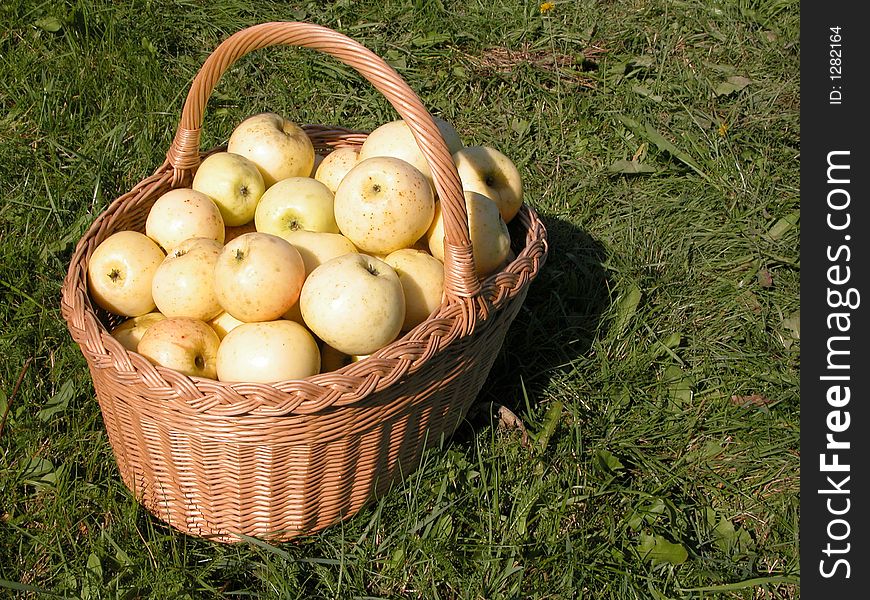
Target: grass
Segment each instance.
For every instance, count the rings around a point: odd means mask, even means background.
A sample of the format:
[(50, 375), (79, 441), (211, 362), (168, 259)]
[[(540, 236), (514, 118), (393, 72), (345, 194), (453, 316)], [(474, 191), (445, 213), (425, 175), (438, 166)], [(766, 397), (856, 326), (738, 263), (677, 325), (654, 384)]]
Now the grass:
[[(7, 412), (0, 439), (0, 596), (94, 598), (799, 598), (799, 443), (799, 3), (793, 0), (692, 0), (558, 1), (544, 14), (538, 2), (414, 0), (312, 2), (169, 1), (43, 3), (14, 0), (0, 7), (0, 252), (0, 356), (0, 415)], [(228, 34), (259, 21), (310, 20), (342, 31), (391, 61), (433, 113), (452, 121), (467, 143), (494, 145), (513, 157), (525, 178), (527, 201), (541, 212), (550, 233), (551, 255), (515, 323), (480, 397), (480, 408), (402, 484), (352, 518), (317, 535), (275, 547), (255, 540), (227, 547), (180, 535), (149, 516), (120, 484), (85, 363), (59, 315), (60, 287), (74, 243), (105, 206), (159, 166), (170, 143), (188, 84), (209, 52)], [(275, 48), (244, 58), (220, 82), (207, 110), (202, 146), (221, 144), (242, 116), (268, 108), (298, 121), (369, 129), (396, 116), (384, 99), (350, 69), (302, 50)], [(520, 417), (530, 435), (527, 448), (517, 429), (500, 427), (492, 403), (504, 405)]]

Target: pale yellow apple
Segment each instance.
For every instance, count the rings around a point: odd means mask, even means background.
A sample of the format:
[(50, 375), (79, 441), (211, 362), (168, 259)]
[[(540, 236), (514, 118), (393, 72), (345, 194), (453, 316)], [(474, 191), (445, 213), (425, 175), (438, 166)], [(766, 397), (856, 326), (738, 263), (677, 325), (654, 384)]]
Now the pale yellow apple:
[(335, 194), (335, 218), (341, 232), (360, 250), (368, 253), (385, 255), (395, 250), (412, 245), (429, 229), (434, 213), (434, 194), (431, 186), (420, 171), (405, 161), (390, 157), (375, 157), (359, 161), (344, 177)]
[(242, 155), (229, 152), (217, 152), (206, 157), (198, 167), (192, 183), (192, 188), (210, 197), (217, 206), (225, 225), (231, 227), (245, 224), (253, 219), (256, 207), (266, 187), (262, 176), (254, 163)]
[(216, 332), (200, 319), (180, 318), (167, 318), (151, 325), (142, 337), (138, 346), (138, 352), (147, 358), (151, 363), (176, 370), (186, 375), (214, 379), (216, 378), (217, 354), (221, 342)]
[(116, 339), (128, 350), (133, 352), (137, 351), (139, 342), (144, 334), (150, 326), (157, 322), (166, 318), (162, 313), (154, 311), (137, 317), (132, 317), (122, 322), (111, 331), (111, 335)]
[[(464, 194), (469, 226), (469, 233), (472, 244), (472, 251), (478, 276), (488, 275), (502, 264), (510, 251), (510, 234), (495, 202), (483, 195), (472, 191), (465, 191)], [(444, 227), (440, 202), (436, 205), (436, 213), (427, 235), (427, 239), (431, 255), (444, 262)]]
[(303, 378), (320, 373), (320, 352), (317, 342), (307, 329), (294, 321), (277, 320), (273, 321), (242, 324), (228, 333), (221, 343), (217, 355), (217, 375), (219, 380), (231, 382), (251, 382), (268, 383)]
[(337, 148), (324, 157), (321, 163), (317, 169), (314, 176), (317, 180), (323, 183), (334, 193), (341, 181), (350, 169), (355, 166), (359, 159), (359, 146), (349, 146), (345, 147)]
[(158, 310), (168, 317), (187, 317), (206, 321), (214, 317), (223, 310), (214, 290), (214, 272), (217, 260), (223, 248), (223, 244), (211, 238), (189, 238), (176, 246), (164, 259), (155, 273), (152, 282), (152, 295)]
[(520, 173), (510, 158), (494, 148), (486, 146), (470, 146), (461, 149), (452, 155), (464, 190), (477, 192), (493, 200), (498, 206), (504, 220), (508, 224), (520, 210), (523, 200), (523, 185)]
[(222, 312), (207, 322), (218, 335), (221, 340), (234, 328), (244, 323), (244, 322), (237, 319), (225, 311)]
[(340, 233), (335, 233), (304, 231), (293, 231), (281, 236), (293, 245), (301, 254), (306, 270), (306, 275), (312, 271), (321, 264), (333, 258), (345, 254), (359, 252), (350, 240)]
[(225, 245), (217, 260), (214, 271), (215, 292), (222, 308), (236, 318), (245, 322), (277, 320), (297, 302), (305, 275), (305, 266), (299, 251), (285, 240), (272, 234), (254, 232), (241, 235)]
[(94, 250), (88, 262), (88, 287), (92, 298), (97, 305), (115, 314), (129, 317), (140, 316), (152, 311), (156, 308), (151, 291), (152, 281), (154, 274), (164, 258), (164, 252), (156, 242), (142, 233), (129, 230), (114, 233), (100, 243)]
[(266, 190), (256, 207), (254, 219), (256, 230), (284, 237), (288, 233), (302, 230), (318, 232), (339, 233), (334, 214), (334, 194), (326, 185), (310, 177), (290, 177), (279, 181)]
[[(369, 134), (360, 148), (359, 161), (376, 156), (389, 156), (405, 160), (422, 172), (431, 183), (432, 179), (431, 170), (408, 124), (404, 120), (400, 119), (383, 124)], [(450, 123), (440, 118), (434, 117), (433, 119), (447, 146), (451, 155), (463, 147), (460, 137), (456, 131)]]
[(210, 238), (223, 244), (225, 237), (225, 226), (219, 209), (210, 197), (191, 188), (177, 188), (165, 193), (157, 199), (150, 209), (146, 219), (145, 230), (146, 235), (156, 241), (167, 253), (183, 241), (193, 237)]
[(399, 277), (405, 298), (406, 314), (401, 331), (408, 331), (423, 321), (436, 309), (441, 305), (443, 293), (444, 271), (443, 263), (427, 252), (410, 248), (396, 250), (388, 255), (383, 261), (393, 267)]
[(302, 315), (307, 327), (325, 343), (348, 355), (360, 355), (369, 354), (394, 340), (400, 332), (405, 316), (405, 301), (401, 283), (394, 269), (384, 262), (367, 255), (351, 253), (334, 258), (322, 264), (309, 274), (304, 283), (299, 301)]
[(254, 163), (260, 171), (267, 188), (288, 177), (307, 176), (311, 174), (315, 158), (314, 148), (310, 139), (301, 127), (292, 121), (274, 113), (268, 112), (251, 116), (240, 123), (233, 131), (228, 141), (227, 151), (247, 157)]

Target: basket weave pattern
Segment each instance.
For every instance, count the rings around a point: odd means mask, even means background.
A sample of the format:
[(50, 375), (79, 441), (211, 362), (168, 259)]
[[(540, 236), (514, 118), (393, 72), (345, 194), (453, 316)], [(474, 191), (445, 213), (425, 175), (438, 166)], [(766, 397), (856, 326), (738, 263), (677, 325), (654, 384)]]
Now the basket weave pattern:
[[(162, 166), (102, 212), (77, 244), (62, 289), (61, 309), (71, 335), (86, 358), (113, 453), (124, 483), (153, 514), (182, 532), (226, 542), (239, 541), (239, 533), (278, 541), (316, 532), (356, 513), (367, 502), (413, 471), (426, 449), (454, 432), (482, 387), (511, 324), (547, 255), (546, 230), (534, 210), (525, 205), (511, 224), (516, 260), (481, 282), (475, 275), (463, 195), (455, 165), (430, 115), (400, 76), (368, 49), (332, 30), (306, 23), (268, 23), (243, 30), (227, 39), (209, 56), (190, 89), (175, 137)], [(445, 294), (441, 307), (410, 332), (365, 360), (305, 379), (268, 384), (223, 382), (187, 376), (150, 363), (143, 356), (127, 351), (108, 333), (121, 319), (93, 305), (87, 289), (87, 263), (97, 244), (121, 229), (142, 231), (153, 201), (172, 188), (188, 186), (204, 154), (199, 150), (199, 133), (206, 101), (223, 72), (245, 53), (278, 44), (315, 48), (351, 65), (379, 89), (409, 124), (430, 165), (445, 221)], [(311, 125), (304, 128), (319, 152), (363, 143), (367, 133), (334, 126)]]

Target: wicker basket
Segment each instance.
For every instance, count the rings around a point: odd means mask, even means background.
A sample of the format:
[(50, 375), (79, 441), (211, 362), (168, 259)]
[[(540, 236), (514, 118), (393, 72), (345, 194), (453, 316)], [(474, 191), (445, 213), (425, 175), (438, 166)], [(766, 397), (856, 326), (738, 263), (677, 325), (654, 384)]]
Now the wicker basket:
[[(392, 68), (360, 44), (332, 30), (306, 23), (282, 22), (254, 26), (232, 35), (209, 56), (192, 84), (166, 161), (156, 172), (110, 204), (78, 242), (62, 288), (62, 315), (87, 361), (109, 439), (123, 482), (149, 511), (181, 532), (225, 542), (239, 541), (240, 534), (278, 541), (316, 532), (358, 512), (363, 505), (415, 470), (425, 449), (456, 430), (483, 385), (507, 332), (547, 254), (546, 231), (534, 210), (524, 205), (511, 225), (516, 260), (481, 282), (475, 274), (461, 185), (453, 161), (434, 122), (420, 100)], [(232, 63), (251, 51), (279, 44), (311, 48), (324, 52), (354, 68), (374, 85), (409, 124), (432, 170), (445, 221), (445, 295), (441, 306), (425, 322), (368, 358), (333, 372), (275, 384), (227, 383), (189, 376), (152, 364), (139, 354), (126, 351), (108, 332), (120, 319), (96, 307), (88, 296), (86, 267), (94, 248), (110, 234), (127, 229), (142, 231), (151, 204), (169, 189), (188, 186), (200, 161), (199, 134), (206, 102), (220, 77)], [(362, 144), (367, 134), (338, 127), (309, 126), (305, 129), (321, 154), (339, 146)]]

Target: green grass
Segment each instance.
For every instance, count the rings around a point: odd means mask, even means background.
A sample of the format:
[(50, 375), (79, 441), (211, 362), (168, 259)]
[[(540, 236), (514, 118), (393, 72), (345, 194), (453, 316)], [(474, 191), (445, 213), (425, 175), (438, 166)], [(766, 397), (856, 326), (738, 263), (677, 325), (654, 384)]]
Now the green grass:
[[(0, 7), (0, 291), (0, 415), (9, 408), (0, 441), (0, 597), (43, 597), (39, 590), (73, 598), (799, 598), (799, 443), (799, 3), (793, 0), (704, 0), (561, 1), (543, 15), (537, 2), (478, 1), (244, 2), (238, 0), (39, 3), (13, 0)], [(453, 122), (467, 144), (491, 144), (513, 157), (525, 178), (527, 201), (541, 212), (550, 233), (551, 255), (512, 328), (479, 400), (481, 408), (406, 481), (354, 517), (317, 535), (275, 547), (254, 541), (226, 547), (179, 534), (149, 516), (120, 484), (84, 360), (67, 332), (59, 311), (60, 286), (75, 242), (105, 206), (160, 165), (174, 132), (188, 85), (207, 55), (224, 37), (258, 21), (305, 19), (339, 29), (394, 63), (432, 112)], [(244, 58), (220, 83), (206, 111), (203, 147), (221, 144), (242, 116), (268, 108), (303, 123), (329, 123), (368, 129), (396, 116), (386, 101), (350, 69), (308, 51), (274, 48)], [(492, 402), (507, 406), (525, 422), (531, 445), (492, 418)]]

